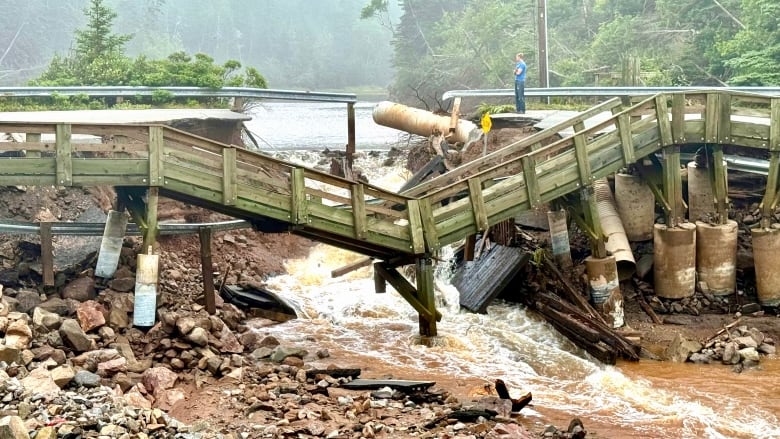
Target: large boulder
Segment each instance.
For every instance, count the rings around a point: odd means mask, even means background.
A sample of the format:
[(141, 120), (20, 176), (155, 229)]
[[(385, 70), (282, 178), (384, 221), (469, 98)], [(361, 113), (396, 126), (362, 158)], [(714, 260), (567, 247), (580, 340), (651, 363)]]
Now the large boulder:
[(59, 332), (64, 342), (71, 347), (77, 352), (85, 352), (94, 348), (94, 342), (87, 335), (76, 320), (72, 319), (67, 319), (62, 322)]

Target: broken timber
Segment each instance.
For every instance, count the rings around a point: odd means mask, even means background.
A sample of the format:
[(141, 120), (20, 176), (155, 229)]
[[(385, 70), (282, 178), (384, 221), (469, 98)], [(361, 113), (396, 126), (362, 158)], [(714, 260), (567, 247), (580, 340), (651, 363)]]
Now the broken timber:
[(380, 389), (384, 387), (388, 387), (401, 390), (412, 391), (424, 390), (433, 386), (436, 382), (430, 381), (391, 380), (358, 379), (355, 379), (351, 381), (340, 385), (340, 386), (347, 389), (364, 390), (362, 389), (371, 390)]

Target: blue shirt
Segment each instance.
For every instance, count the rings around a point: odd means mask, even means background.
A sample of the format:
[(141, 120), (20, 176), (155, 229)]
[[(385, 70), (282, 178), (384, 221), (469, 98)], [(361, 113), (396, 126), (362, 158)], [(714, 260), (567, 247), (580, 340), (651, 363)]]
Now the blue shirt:
[(526, 66), (525, 61), (521, 60), (516, 63), (516, 70), (522, 69), (520, 73), (515, 75), (515, 80), (518, 81), (525, 81), (526, 73)]

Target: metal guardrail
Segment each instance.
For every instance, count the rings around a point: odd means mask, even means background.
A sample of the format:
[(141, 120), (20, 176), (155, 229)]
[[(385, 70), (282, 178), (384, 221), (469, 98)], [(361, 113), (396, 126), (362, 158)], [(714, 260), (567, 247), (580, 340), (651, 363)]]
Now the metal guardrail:
[(92, 97), (120, 97), (151, 96), (156, 92), (163, 91), (171, 94), (176, 97), (210, 97), (214, 98), (235, 97), (251, 99), (265, 99), (345, 103), (357, 103), (356, 94), (267, 89), (235, 87), (225, 87), (217, 89), (194, 87), (158, 87), (136, 86), (72, 86), (70, 87), (0, 87), (0, 97), (49, 97), (54, 95), (69, 96), (85, 95)]
[[(688, 91), (692, 92), (721, 91), (735, 91), (765, 95), (780, 95), (780, 87), (758, 87), (754, 86), (736, 87), (711, 87), (702, 86), (698, 87), (561, 87), (539, 88), (525, 88), (525, 97), (546, 97), (551, 96), (574, 97), (597, 97), (636, 96)], [(514, 97), (514, 89), (484, 89), (480, 90), (453, 90), (445, 92), (442, 96), (443, 100), (459, 97)]]
[[(177, 235), (197, 233), (202, 228), (209, 228), (215, 231), (233, 230), (252, 227), (249, 222), (242, 220), (234, 220), (225, 222), (205, 223), (160, 223), (158, 226), (160, 235)], [(52, 235), (89, 236), (100, 236), (104, 234), (105, 223), (53, 222), (51, 228)], [(40, 230), (39, 223), (34, 223), (4, 220), (0, 220), (0, 233), (15, 234), (39, 234)], [(126, 236), (138, 236), (142, 235), (140, 228), (134, 223), (127, 223)]]

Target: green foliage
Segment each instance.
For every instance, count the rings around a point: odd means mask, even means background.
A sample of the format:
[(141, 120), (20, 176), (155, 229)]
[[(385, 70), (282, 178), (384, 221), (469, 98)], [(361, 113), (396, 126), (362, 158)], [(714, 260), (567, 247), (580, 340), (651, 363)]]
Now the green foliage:
[[(95, 85), (170, 86), (186, 86), (216, 88), (227, 86), (243, 86), (267, 88), (266, 79), (254, 68), (247, 68), (242, 74), (241, 63), (231, 59), (220, 65), (216, 64), (213, 58), (201, 52), (191, 56), (182, 51), (171, 54), (166, 59), (152, 60), (142, 55), (132, 60), (124, 54), (124, 46), (130, 39), (130, 35), (116, 35), (112, 33), (112, 24), (117, 15), (100, 0), (90, 0), (90, 7), (85, 11), (88, 21), (86, 28), (76, 30), (76, 49), (68, 56), (55, 55), (46, 71), (38, 78), (32, 81), (31, 85), (54, 86)], [(79, 97), (54, 96), (51, 104), (60, 109), (89, 108), (105, 105), (100, 101), (89, 101)], [(157, 90), (149, 99), (136, 97), (124, 105), (146, 104), (167, 105), (177, 101), (171, 92)], [(222, 102), (210, 101), (211, 106)], [(189, 101), (183, 105), (192, 105)]]

